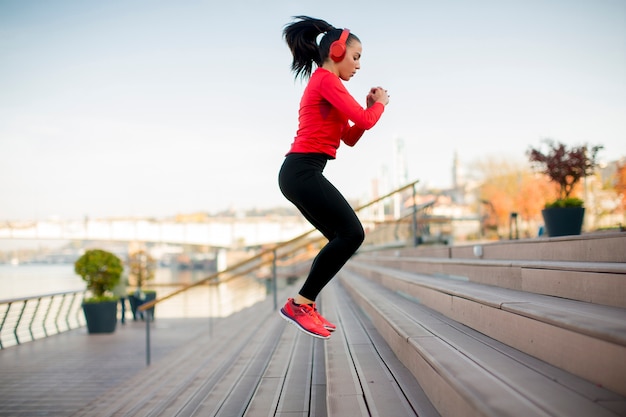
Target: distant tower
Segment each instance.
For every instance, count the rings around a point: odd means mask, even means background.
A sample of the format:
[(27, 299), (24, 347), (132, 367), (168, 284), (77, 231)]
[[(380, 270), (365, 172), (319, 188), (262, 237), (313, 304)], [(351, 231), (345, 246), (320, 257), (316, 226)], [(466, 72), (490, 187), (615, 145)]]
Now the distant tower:
[(458, 191), (459, 185), (459, 168), (458, 151), (456, 150), (455, 149), (453, 158), (452, 175), (452, 186), (453, 190)]
[(397, 137), (393, 139), (394, 153), (394, 171), (393, 186), (396, 188), (406, 185), (409, 182), (408, 177), (408, 173), (407, 160), (404, 139)]
[(453, 159), (452, 172), (452, 190), (451, 196), (454, 202), (461, 204), (464, 204), (465, 200), (465, 185), (461, 181), (460, 176), (460, 164), (458, 156), (458, 152), (455, 150)]
[[(404, 139), (397, 137), (393, 139), (394, 155), (393, 189), (396, 189), (405, 185), (409, 182), (408, 177), (407, 160)], [(394, 194), (394, 214), (396, 218), (400, 217), (402, 210), (402, 197), (398, 194)]]

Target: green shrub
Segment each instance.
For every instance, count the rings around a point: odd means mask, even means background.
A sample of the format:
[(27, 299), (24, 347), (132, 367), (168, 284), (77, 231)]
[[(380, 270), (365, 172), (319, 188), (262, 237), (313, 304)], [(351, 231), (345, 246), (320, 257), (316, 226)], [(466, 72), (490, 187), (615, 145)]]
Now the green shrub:
[(112, 297), (105, 296), (105, 293), (112, 290), (118, 283), (121, 277), (123, 270), (123, 263), (117, 256), (104, 250), (95, 249), (86, 251), (75, 263), (75, 271), (87, 284), (87, 288), (93, 295), (93, 299), (85, 300), (92, 302), (104, 301)]
[(569, 198), (559, 199), (552, 202), (546, 203), (545, 208), (554, 208), (558, 207), (562, 208), (567, 207), (582, 207), (584, 203), (581, 199), (573, 197), (567, 197)]

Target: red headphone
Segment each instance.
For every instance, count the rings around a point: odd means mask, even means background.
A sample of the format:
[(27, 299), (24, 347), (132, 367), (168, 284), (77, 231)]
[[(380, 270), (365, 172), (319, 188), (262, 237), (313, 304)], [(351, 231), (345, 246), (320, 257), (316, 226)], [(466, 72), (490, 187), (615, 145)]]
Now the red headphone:
[(342, 33), (339, 39), (331, 44), (329, 51), (330, 58), (335, 62), (340, 62), (344, 58), (346, 50), (346, 42), (350, 33), (350, 29), (343, 29)]

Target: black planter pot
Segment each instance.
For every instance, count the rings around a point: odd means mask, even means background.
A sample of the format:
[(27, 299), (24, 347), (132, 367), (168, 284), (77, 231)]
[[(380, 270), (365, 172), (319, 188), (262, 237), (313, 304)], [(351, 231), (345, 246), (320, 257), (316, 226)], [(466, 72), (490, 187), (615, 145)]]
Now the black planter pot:
[[(139, 297), (135, 294), (129, 294), (128, 298), (130, 303), (133, 320), (135, 321), (139, 319), (144, 320), (144, 312), (137, 311), (139, 307), (145, 303), (156, 299), (156, 292), (151, 291), (149, 292), (142, 293), (143, 297)], [(148, 310), (152, 319), (154, 319), (154, 306)]]
[(117, 301), (104, 301), (106, 302), (92, 303), (85, 303), (82, 305), (89, 333), (111, 333), (115, 331), (117, 320)]
[(577, 235), (581, 234), (585, 208), (583, 207), (553, 207), (542, 210), (546, 231), (548, 236), (552, 237), (573, 235)]

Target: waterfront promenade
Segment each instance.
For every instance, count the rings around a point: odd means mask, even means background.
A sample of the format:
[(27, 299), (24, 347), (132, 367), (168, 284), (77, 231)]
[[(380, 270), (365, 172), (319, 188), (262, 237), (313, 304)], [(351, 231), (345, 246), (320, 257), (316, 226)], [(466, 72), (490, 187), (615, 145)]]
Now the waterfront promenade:
[[(361, 356), (364, 363), (375, 358), (370, 355), (378, 349), (383, 358), (364, 366), (370, 385), (385, 394), (386, 407), (403, 411), (399, 415), (415, 416), (417, 409), (432, 417), (439, 416), (409, 371), (397, 359), (380, 336), (366, 336), (362, 321), (368, 320), (344, 299), (340, 304), (346, 315), (343, 320), (329, 310), (328, 317), (348, 327), (338, 329), (331, 340), (323, 341), (303, 334), (280, 318), (274, 309), (272, 296), (226, 317), (210, 318), (158, 318), (151, 325), (152, 365), (145, 366), (145, 322), (128, 320), (111, 334), (90, 335), (82, 328), (0, 351), (0, 416), (137, 416), (141, 415), (180, 416), (308, 416), (351, 415), (357, 398), (364, 398), (352, 380), (356, 367), (351, 362)], [(352, 357), (347, 346), (356, 338), (361, 346), (363, 337), (375, 337), (370, 343), (371, 350)], [(320, 309), (327, 301), (337, 303), (340, 287), (333, 284), (320, 299)], [(282, 301), (296, 289), (294, 285), (278, 289)], [(362, 401), (355, 416), (368, 412)], [(390, 380), (390, 367), (399, 381)], [(327, 378), (328, 360), (331, 378)], [(337, 392), (328, 396), (327, 389)], [(407, 390), (410, 402), (402, 391)], [(389, 403), (389, 393), (395, 400)]]
[[(88, 334), (86, 327), (64, 332), (51, 336), (0, 350), (0, 416), (69, 416), (109, 390), (142, 371), (149, 371), (150, 367), (146, 367), (146, 322), (139, 320), (133, 322), (129, 306), (127, 306), (124, 325), (119, 318), (115, 332), (108, 334)], [(262, 309), (265, 314), (271, 313), (270, 297), (264, 296), (266, 286), (254, 280), (247, 279), (240, 282), (226, 283), (217, 287), (195, 287), (181, 296), (160, 304), (156, 309), (156, 318), (150, 325), (151, 353), (151, 368), (158, 368), (161, 361), (168, 361), (167, 357), (188, 346), (212, 340), (215, 328), (228, 327), (228, 323), (236, 318), (234, 311), (256, 308)], [(240, 306), (233, 305), (236, 299), (240, 300)]]
[[(319, 301), (322, 313), (339, 327), (328, 342), (303, 335), (278, 317), (270, 297), (233, 314), (211, 321), (200, 318), (159, 318), (152, 325), (152, 365), (145, 367), (145, 323), (129, 323), (110, 335), (88, 335), (82, 329), (0, 351), (2, 382), (0, 386), (0, 416), (206, 416), (411, 417), (626, 416), (626, 279), (625, 234), (616, 232), (573, 237), (532, 239), (463, 246), (409, 247), (361, 251), (323, 292)], [(280, 289), (278, 299), (282, 303), (293, 287)]]

